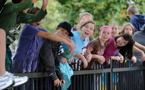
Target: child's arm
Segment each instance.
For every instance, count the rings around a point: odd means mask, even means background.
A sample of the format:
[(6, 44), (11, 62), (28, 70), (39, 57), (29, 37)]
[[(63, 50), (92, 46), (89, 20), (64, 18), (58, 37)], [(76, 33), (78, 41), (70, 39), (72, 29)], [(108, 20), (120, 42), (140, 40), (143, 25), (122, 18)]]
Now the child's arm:
[(141, 58), (141, 60), (145, 61), (145, 53)]
[(99, 55), (95, 54), (92, 54), (92, 58), (96, 60), (101, 64), (102, 64), (106, 61), (105, 60), (104, 56)]
[(111, 60), (115, 60), (119, 61), (120, 60), (119, 56), (111, 56)]
[(19, 18), (17, 22), (18, 23), (31, 23), (39, 21), (44, 18), (47, 13), (46, 14), (46, 9), (48, 2), (48, 0), (43, 0), (43, 3), (41, 9), (35, 14), (31, 14), (24, 12), (20, 12), (19, 14)]
[(143, 50), (139, 49), (138, 47), (134, 46), (133, 49), (137, 52), (141, 53), (142, 57), (141, 58), (144, 62), (145, 59), (145, 52), (144, 54)]
[(62, 81), (58, 79), (57, 79), (53, 81), (54, 85), (54, 86), (58, 87), (62, 85)]
[(142, 54), (143, 55), (144, 54), (143, 50), (142, 50), (136, 46), (133, 46), (133, 50), (136, 52), (138, 52)]
[(72, 52), (73, 52), (75, 48), (75, 46), (72, 40), (69, 40), (63, 37), (60, 37), (60, 36), (53, 33), (47, 32), (38, 32), (37, 35), (43, 38), (54, 41), (61, 42), (62, 42), (67, 45), (71, 53)]
[(84, 55), (86, 59), (88, 62), (89, 63), (92, 59), (92, 54), (88, 52), (84, 53), (87, 55)]
[(63, 63), (67, 63), (67, 59), (65, 57), (61, 57), (61, 61), (59, 62)]
[(119, 53), (119, 58), (120, 58), (119, 62), (122, 63), (123, 63), (124, 59), (123, 55)]
[(92, 56), (91, 52), (87, 49), (85, 49), (82, 54), (83, 54), (87, 61), (90, 62), (92, 60)]
[(145, 46), (137, 42), (136, 41), (134, 45), (138, 48), (144, 51), (145, 53)]
[[(92, 59), (92, 53), (91, 53), (93, 50), (93, 45), (92, 44), (88, 44), (86, 48), (84, 48), (84, 50), (83, 54), (89, 63)], [(91, 43), (91, 42), (90, 41), (90, 43)]]
[(88, 64), (87, 60), (86, 59), (83, 55), (79, 54), (76, 54), (75, 56), (77, 59), (82, 61), (83, 63), (83, 67), (86, 68), (87, 68)]
[(120, 62), (121, 63), (123, 63), (124, 59), (124, 57), (120, 54), (117, 56), (111, 56), (111, 60), (116, 60)]
[(45, 11), (48, 4), (48, 0), (43, 0), (42, 7), (40, 8), (44, 11)]
[(131, 60), (134, 64), (135, 63), (137, 62), (137, 58), (134, 56), (132, 56)]

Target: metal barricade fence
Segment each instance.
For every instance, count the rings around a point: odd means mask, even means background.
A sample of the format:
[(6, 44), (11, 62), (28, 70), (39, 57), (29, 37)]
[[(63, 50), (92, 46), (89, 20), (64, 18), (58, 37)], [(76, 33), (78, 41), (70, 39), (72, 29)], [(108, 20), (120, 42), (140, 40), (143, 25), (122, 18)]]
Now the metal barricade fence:
[[(144, 83), (144, 77), (143, 70), (145, 69), (141, 63), (134, 64), (129, 61), (125, 62), (126, 63), (121, 64), (115, 61), (114, 61), (109, 64), (110, 65), (104, 64), (106, 65), (101, 65), (97, 63), (94, 63), (94, 67), (90, 70), (86, 70), (74, 71), (74, 75), (72, 78), (72, 82), (70, 87), (69, 90), (145, 90)], [(8, 90), (61, 90), (60, 86), (59, 88), (54, 87), (52, 82), (48, 77), (47, 73), (28, 73), (26, 74), (17, 74), (20, 75), (26, 75), (30, 77), (29, 81), (25, 84), (18, 87), (9, 88)]]

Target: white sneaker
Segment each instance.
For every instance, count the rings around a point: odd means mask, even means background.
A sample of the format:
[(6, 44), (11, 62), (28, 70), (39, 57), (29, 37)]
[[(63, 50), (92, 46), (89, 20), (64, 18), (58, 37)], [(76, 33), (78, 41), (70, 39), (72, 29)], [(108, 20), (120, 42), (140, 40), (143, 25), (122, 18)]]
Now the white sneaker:
[(13, 84), (13, 79), (11, 78), (5, 73), (3, 76), (0, 76), (0, 90), (5, 89), (9, 87)]
[(7, 75), (12, 78), (13, 82), (14, 80), (14, 85), (13, 86), (15, 87), (23, 84), (27, 82), (28, 81), (28, 77), (26, 76), (15, 76), (11, 73), (7, 72)]

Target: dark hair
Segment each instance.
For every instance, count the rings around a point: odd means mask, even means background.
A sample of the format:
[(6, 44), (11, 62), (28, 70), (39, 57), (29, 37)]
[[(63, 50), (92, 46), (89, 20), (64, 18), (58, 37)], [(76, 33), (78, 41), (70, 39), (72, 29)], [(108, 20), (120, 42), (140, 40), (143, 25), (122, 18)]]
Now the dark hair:
[[(40, 10), (40, 8), (36, 7), (32, 7), (34, 8), (28, 8), (27, 12), (25, 13), (36, 15)], [(35, 25), (40, 25), (41, 23), (40, 24), (41, 19), (37, 19), (39, 20), (35, 20), (30, 23), (33, 24), (35, 23)]]
[(120, 35), (127, 41), (129, 41), (129, 43), (134, 43), (134, 41), (131, 35), (127, 34), (122, 34), (124, 35)]
[(23, 0), (12, 0), (13, 3), (16, 4), (21, 2)]
[(29, 9), (28, 9), (27, 13), (32, 14), (36, 14), (40, 9), (38, 7), (34, 7)]
[(57, 25), (56, 31), (57, 30), (60, 28), (62, 28), (66, 30), (69, 34), (69, 36), (73, 36), (73, 33), (71, 32), (72, 26), (69, 22), (65, 21), (62, 22)]
[(123, 37), (126, 41), (128, 41), (127, 45), (126, 45), (122, 47), (117, 47), (119, 48), (119, 52), (125, 57), (123, 58), (127, 58), (131, 59), (133, 55), (133, 46), (135, 42), (132, 38), (133, 37), (128, 34), (124, 34), (122, 35), (121, 35), (115, 38), (115, 42), (119, 37)]
[(95, 39), (97, 40), (90, 41), (87, 46), (86, 48), (92, 47), (93, 50), (90, 52), (93, 54), (97, 54), (95, 53), (99, 51), (101, 47), (100, 46), (100, 40), (99, 39)]

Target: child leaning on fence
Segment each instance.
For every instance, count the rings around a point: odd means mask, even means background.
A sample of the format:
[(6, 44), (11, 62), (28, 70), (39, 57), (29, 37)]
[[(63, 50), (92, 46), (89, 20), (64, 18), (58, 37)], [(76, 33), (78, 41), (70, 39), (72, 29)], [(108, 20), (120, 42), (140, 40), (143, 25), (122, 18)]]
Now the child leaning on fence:
[[(114, 40), (111, 33), (112, 29), (112, 27), (110, 26), (105, 25), (107, 26), (103, 26), (99, 29), (101, 30), (99, 34), (99, 37), (95, 40), (91, 42), (88, 44), (86, 52), (89, 54), (86, 54), (86, 57), (89, 61), (94, 60), (98, 62), (99, 64), (103, 64), (104, 62), (108, 62), (108, 61), (110, 58), (111, 56), (114, 61), (116, 59), (121, 60), (116, 57), (121, 57), (121, 55), (119, 55), (118, 49), (116, 47), (114, 43)], [(107, 49), (110, 49), (110, 51), (105, 50)], [(90, 54), (92, 55), (89, 55)]]
[[(145, 42), (143, 38), (145, 37), (144, 33), (145, 35), (145, 23), (144, 25), (141, 30), (142, 31), (137, 32), (133, 35), (133, 39), (136, 41), (135, 44), (137, 42), (138, 43), (144, 46), (145, 46)], [(137, 58), (140, 58), (140, 54), (138, 55), (137, 53)], [(144, 61), (145, 59), (143, 58), (140, 59)], [(143, 48), (141, 49), (145, 51), (145, 49), (144, 50)]]
[[(145, 52), (145, 46), (142, 45), (137, 42), (136, 41), (133, 47), (134, 52), (139, 54), (141, 59), (144, 61), (145, 59), (145, 55), (144, 50)], [(121, 36), (123, 34), (128, 34), (132, 36), (133, 36), (133, 35), (135, 31), (135, 30), (134, 26), (130, 23), (126, 23), (126, 25), (125, 23), (121, 32), (120, 31)], [(138, 61), (136, 60), (132, 61), (135, 63)]]
[(85, 22), (82, 26), (81, 24), (80, 30), (76, 31), (73, 32), (73, 35), (75, 35), (71, 38), (75, 44), (75, 48), (76, 47), (74, 51), (74, 60), (72, 62), (72, 66), (74, 70), (78, 70), (79, 68), (79, 71), (81, 67), (83, 68), (87, 68), (88, 64), (88, 62), (84, 56), (83, 56), (82, 52), (84, 47), (86, 47), (86, 46), (89, 42), (89, 37), (91, 37), (95, 31), (95, 25), (94, 21), (87, 21), (89, 22)]
[[(37, 67), (39, 68), (37, 69), (42, 68), (43, 71), (48, 73), (48, 74), (50, 78), (53, 82), (55, 86), (58, 86), (65, 85), (64, 75), (63, 74), (60, 70), (60, 63), (63, 58), (61, 49), (63, 48), (61, 48), (61, 44), (60, 42), (56, 42), (51, 40), (45, 40), (41, 48), (39, 56), (40, 61), (40, 65), (39, 66), (41, 67)], [(70, 24), (67, 22), (61, 22), (57, 27), (56, 32), (55, 30), (55, 35), (59, 36), (71, 41), (70, 36), (72, 36), (73, 35), (71, 31), (71, 27), (72, 28)], [(66, 69), (68, 69), (67, 67)]]
[(76, 26), (75, 24), (72, 30), (75, 31), (81, 30), (80, 29), (81, 25), (82, 25), (87, 22), (90, 21), (94, 20), (93, 19), (93, 15), (91, 13), (87, 12), (83, 12), (79, 13), (79, 19)]
[(105, 47), (105, 45), (102, 45), (102, 43), (98, 37), (97, 39), (92, 41), (87, 45), (86, 50), (84, 53), (84, 55), (89, 62), (93, 61), (91, 60), (96, 60), (97, 61), (101, 64), (103, 64), (105, 60), (105, 58), (103, 56), (104, 51)]
[[(113, 60), (117, 60), (121, 62), (123, 61), (125, 57), (129, 57), (127, 58), (132, 59), (130, 58), (134, 59), (133, 56), (132, 52), (133, 48), (134, 42), (131, 36), (127, 34), (123, 35), (121, 35), (116, 37), (112, 37), (112, 36), (111, 34), (108, 40), (107, 40), (105, 49), (103, 55), (105, 57), (105, 61), (108, 62), (110, 58)], [(102, 36), (105, 38), (107, 38), (107, 34), (108, 34), (110, 33), (106, 33), (106, 34), (102, 32)], [(107, 27), (105, 26), (100, 30), (105, 30), (108, 26)], [(109, 31), (111, 30), (109, 29), (108, 29)], [(127, 49), (128, 48), (130, 49)]]
[[(106, 62), (108, 62), (111, 57), (112, 60), (116, 60), (122, 62), (123, 62), (124, 58), (126, 58), (126, 57), (130, 59), (135, 59), (135, 57), (133, 57), (133, 48), (134, 42), (131, 36), (127, 34), (123, 34), (125, 35), (120, 35), (116, 37), (110, 37), (106, 43), (106, 48), (105, 48), (103, 56), (105, 57)], [(107, 35), (104, 35), (104, 39), (105, 37)]]

